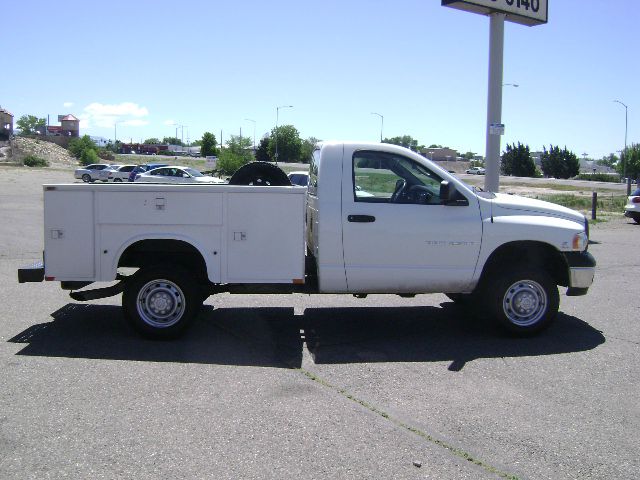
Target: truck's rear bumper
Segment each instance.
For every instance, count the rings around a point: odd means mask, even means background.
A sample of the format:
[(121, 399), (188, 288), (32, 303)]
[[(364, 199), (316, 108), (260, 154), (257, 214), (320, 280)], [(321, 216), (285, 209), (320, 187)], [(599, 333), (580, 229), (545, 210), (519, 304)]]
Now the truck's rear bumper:
[(37, 262), (30, 266), (21, 268), (18, 269), (18, 279), (19, 283), (36, 282), (42, 282), (44, 279), (44, 266), (43, 262)]

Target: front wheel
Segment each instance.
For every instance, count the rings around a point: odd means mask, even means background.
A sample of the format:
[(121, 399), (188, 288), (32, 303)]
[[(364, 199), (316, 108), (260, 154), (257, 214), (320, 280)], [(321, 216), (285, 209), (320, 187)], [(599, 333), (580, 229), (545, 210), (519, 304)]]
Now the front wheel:
[(91, 183), (92, 180), (90, 174), (83, 174), (82, 177), (83, 182), (87, 183)]
[(547, 327), (556, 317), (559, 306), (559, 297), (557, 285), (550, 275), (544, 271), (535, 269), (523, 269), (501, 275), (484, 290), (487, 294), (488, 306), (498, 323), (512, 333), (523, 335), (529, 335), (538, 332)]
[(149, 267), (140, 269), (127, 283), (124, 290), (122, 300), (125, 316), (133, 328), (146, 337), (157, 339), (165, 339), (174, 338), (182, 334), (194, 318), (202, 304), (202, 295), (197, 285), (184, 270), (176, 266), (170, 267)]

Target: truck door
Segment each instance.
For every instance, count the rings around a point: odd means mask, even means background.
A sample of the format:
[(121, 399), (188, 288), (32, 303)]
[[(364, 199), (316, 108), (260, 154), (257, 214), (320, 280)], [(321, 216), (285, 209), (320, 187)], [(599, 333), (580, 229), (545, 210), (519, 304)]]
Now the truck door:
[[(400, 154), (377, 151), (354, 151), (351, 159), (345, 158), (342, 201), (344, 265), (349, 292), (381, 293), (458, 292), (469, 289), (477, 261), (481, 243), (482, 225), (477, 199), (472, 194), (455, 205), (442, 205), (440, 201), (440, 185), (442, 178), (418, 161)], [(346, 167), (350, 164), (351, 172)]]

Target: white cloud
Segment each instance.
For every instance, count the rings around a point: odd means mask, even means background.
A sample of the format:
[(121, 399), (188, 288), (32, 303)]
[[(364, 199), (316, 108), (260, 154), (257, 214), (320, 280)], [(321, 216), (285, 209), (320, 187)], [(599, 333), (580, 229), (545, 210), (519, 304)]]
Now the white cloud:
[(85, 107), (82, 114), (79, 117), (81, 121), (81, 127), (86, 128), (93, 126), (106, 128), (113, 127), (116, 122), (120, 124), (131, 126), (143, 126), (150, 123), (143, 118), (149, 115), (147, 108), (131, 102), (126, 102), (111, 105), (94, 102)]
[(72, 102), (64, 102), (63, 105), (65, 108), (69, 108), (73, 106), (75, 104)]
[(172, 126), (177, 125), (175, 124), (178, 123), (173, 120), (166, 120), (162, 123), (167, 126)]

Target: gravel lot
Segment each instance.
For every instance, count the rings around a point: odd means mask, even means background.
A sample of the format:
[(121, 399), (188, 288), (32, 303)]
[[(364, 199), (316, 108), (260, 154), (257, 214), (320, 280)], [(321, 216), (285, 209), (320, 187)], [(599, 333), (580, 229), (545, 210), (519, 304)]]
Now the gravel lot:
[(592, 226), (592, 252), (598, 261), (596, 280), (587, 297), (561, 297), (561, 314), (552, 328), (532, 339), (515, 339), (475, 320), (441, 295), (420, 295), (412, 300), (378, 294), (363, 300), (347, 296), (219, 296), (210, 298), (191, 331), (175, 343), (140, 340), (124, 323), (117, 297), (84, 303), (73, 302), (55, 283), (18, 285), (16, 270), (42, 255), (42, 184), (74, 181), (69, 170), (31, 170), (3, 167), (0, 171), (0, 292), (3, 307), (0, 328), (0, 366), (4, 385), (0, 390), (0, 479), (82, 478), (355, 478), (441, 479), (446, 478), (612, 479), (635, 478), (640, 470), (640, 403), (640, 336), (638, 296), (640, 273), (637, 249), (640, 227), (622, 217)]

